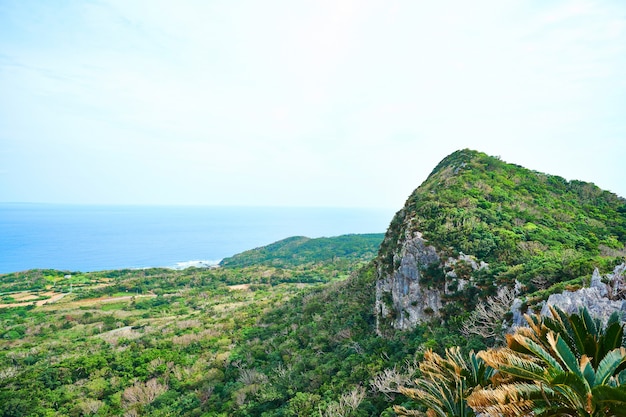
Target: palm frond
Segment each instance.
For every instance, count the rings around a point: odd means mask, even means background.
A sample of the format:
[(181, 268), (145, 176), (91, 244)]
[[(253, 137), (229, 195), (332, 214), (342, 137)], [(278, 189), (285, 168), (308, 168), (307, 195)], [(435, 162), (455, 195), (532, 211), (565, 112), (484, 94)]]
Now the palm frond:
[[(624, 330), (624, 326), (618, 322), (611, 322), (611, 318), (609, 321), (603, 334), (600, 338), (599, 342), (600, 346), (600, 355), (602, 356), (612, 350), (623, 346)], [(611, 317), (618, 317), (615, 312)]]
[(400, 387), (398, 392), (414, 400), (424, 406), (435, 411), (438, 416), (446, 416), (449, 409), (453, 409), (455, 407), (450, 405), (450, 395), (443, 392), (438, 391), (438, 387), (434, 386), (434, 384), (426, 385), (419, 388), (412, 388)]
[(542, 360), (547, 365), (549, 370), (558, 372), (563, 370), (563, 368), (557, 360), (545, 349), (540, 345), (529, 338), (516, 333), (513, 337), (519, 345), (523, 346), (527, 351), (533, 354)]
[(622, 417), (626, 415), (626, 386), (611, 387), (606, 385), (600, 385), (592, 388), (592, 393), (595, 404), (595, 408), (602, 412), (597, 415), (605, 415)]
[(546, 316), (543, 320), (544, 325), (554, 332), (560, 335), (566, 342), (572, 351), (577, 353), (582, 351), (583, 346), (582, 341), (580, 338), (580, 329), (576, 328), (571, 319), (564, 311), (557, 307), (553, 306), (549, 306), (552, 318)]
[(427, 417), (427, 414), (420, 411), (414, 410), (410, 410), (398, 405), (393, 405), (393, 409), (396, 414), (400, 416), (419, 417)]
[(594, 385), (599, 385), (606, 384), (608, 380), (615, 372), (620, 365), (626, 361), (626, 349), (621, 347), (611, 351), (606, 354), (597, 367)]
[(480, 358), (477, 355), (474, 351), (470, 351), (468, 358), (468, 368), (469, 372), (468, 377), (468, 385), (471, 387), (484, 386), (488, 384), (494, 374), (495, 370), (489, 366)]
[(589, 386), (593, 386), (596, 378), (596, 374), (592, 364), (591, 359), (587, 355), (583, 355), (580, 361), (580, 369), (586, 381)]
[(536, 380), (547, 382), (550, 379), (545, 370), (536, 359), (532, 356), (513, 351), (507, 348), (502, 348), (479, 352), (478, 356), (484, 360), (488, 365), (497, 370), (518, 378)]
[(552, 317), (525, 316), (530, 327), (517, 329), (515, 333), (507, 336), (507, 348), (493, 349), (481, 352), (477, 356), (497, 371), (491, 378), (492, 386), (476, 388), (467, 399), (468, 404), (477, 412), (492, 416), (506, 416), (531, 415), (535, 417), (574, 416), (598, 417), (603, 416), (626, 416), (626, 348), (622, 347), (625, 327), (614, 318), (603, 328), (599, 319), (594, 319), (585, 308), (576, 314), (568, 315), (558, 308), (551, 308)]
[(598, 333), (601, 328), (599, 320), (594, 320), (591, 316), (587, 308), (581, 308), (580, 314), (583, 318), (589, 334), (595, 337), (599, 335)]
[(529, 414), (539, 407), (543, 408), (550, 407), (552, 403), (550, 400), (555, 398), (555, 394), (553, 390), (540, 384), (528, 383), (515, 383), (500, 386), (493, 389), (484, 389), (475, 391), (468, 398), (468, 403), (475, 411), (489, 415), (516, 416), (521, 416)]
[(564, 372), (556, 377), (551, 381), (550, 386), (556, 393), (560, 394), (560, 403), (566, 405), (570, 408), (580, 410), (588, 410), (588, 401), (591, 391), (590, 386), (584, 378), (576, 374), (569, 372)]
[(568, 371), (575, 373), (582, 378), (583, 376), (581, 371), (579, 365), (578, 361), (575, 355), (567, 344), (560, 335), (550, 332), (547, 336), (547, 340), (551, 347), (553, 352), (557, 357), (565, 366)]

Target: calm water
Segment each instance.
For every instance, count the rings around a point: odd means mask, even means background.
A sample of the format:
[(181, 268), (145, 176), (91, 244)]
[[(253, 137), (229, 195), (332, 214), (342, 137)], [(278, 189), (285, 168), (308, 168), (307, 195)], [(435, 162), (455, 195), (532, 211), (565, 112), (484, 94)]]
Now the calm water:
[(50, 268), (75, 271), (87, 271), (158, 266), (174, 267), (187, 265), (189, 261), (203, 261), (213, 264), (225, 257), (291, 236), (302, 235), (310, 237), (333, 236), (351, 233), (381, 233), (386, 230), (393, 214), (392, 210), (374, 209), (206, 207), (146, 206), (85, 206), (34, 204), (11, 204), (1, 203), (0, 208), (0, 273), (12, 272), (35, 268)]

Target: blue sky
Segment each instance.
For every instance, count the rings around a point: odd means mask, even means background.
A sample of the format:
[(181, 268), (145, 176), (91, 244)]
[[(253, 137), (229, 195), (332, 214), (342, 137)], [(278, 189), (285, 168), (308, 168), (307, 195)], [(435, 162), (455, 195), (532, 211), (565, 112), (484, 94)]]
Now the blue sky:
[(365, 0), (163, 1), (144, 0), (58, 1), (0, 0), (0, 201), (72, 203), (399, 207), (443, 157), (460, 148), (476, 149), (535, 170), (587, 181), (626, 197), (626, 1), (369, 1)]

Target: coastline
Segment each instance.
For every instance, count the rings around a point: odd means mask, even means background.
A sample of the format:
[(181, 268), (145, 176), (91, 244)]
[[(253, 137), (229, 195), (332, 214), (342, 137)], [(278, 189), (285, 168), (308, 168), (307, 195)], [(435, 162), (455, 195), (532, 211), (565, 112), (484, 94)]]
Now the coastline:
[[(175, 270), (183, 270), (189, 268), (205, 268), (209, 269), (214, 268), (219, 268), (219, 263), (223, 260), (221, 259), (217, 260), (194, 260), (182, 262), (178, 262), (173, 266), (168, 266), (164, 268)], [(142, 268), (143, 269), (149, 269), (152, 267)]]

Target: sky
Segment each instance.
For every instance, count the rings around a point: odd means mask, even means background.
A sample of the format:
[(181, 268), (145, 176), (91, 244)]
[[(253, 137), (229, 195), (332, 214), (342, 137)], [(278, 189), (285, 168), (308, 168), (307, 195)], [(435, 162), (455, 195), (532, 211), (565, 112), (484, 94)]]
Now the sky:
[(170, 1), (146, 0), (0, 0), (0, 201), (95, 204), (148, 204), (361, 207), (399, 208), (442, 158), (460, 148), (474, 149), (538, 171), (591, 182), (626, 197), (626, 1), (531, 0), (483, 1), (356, 0)]

